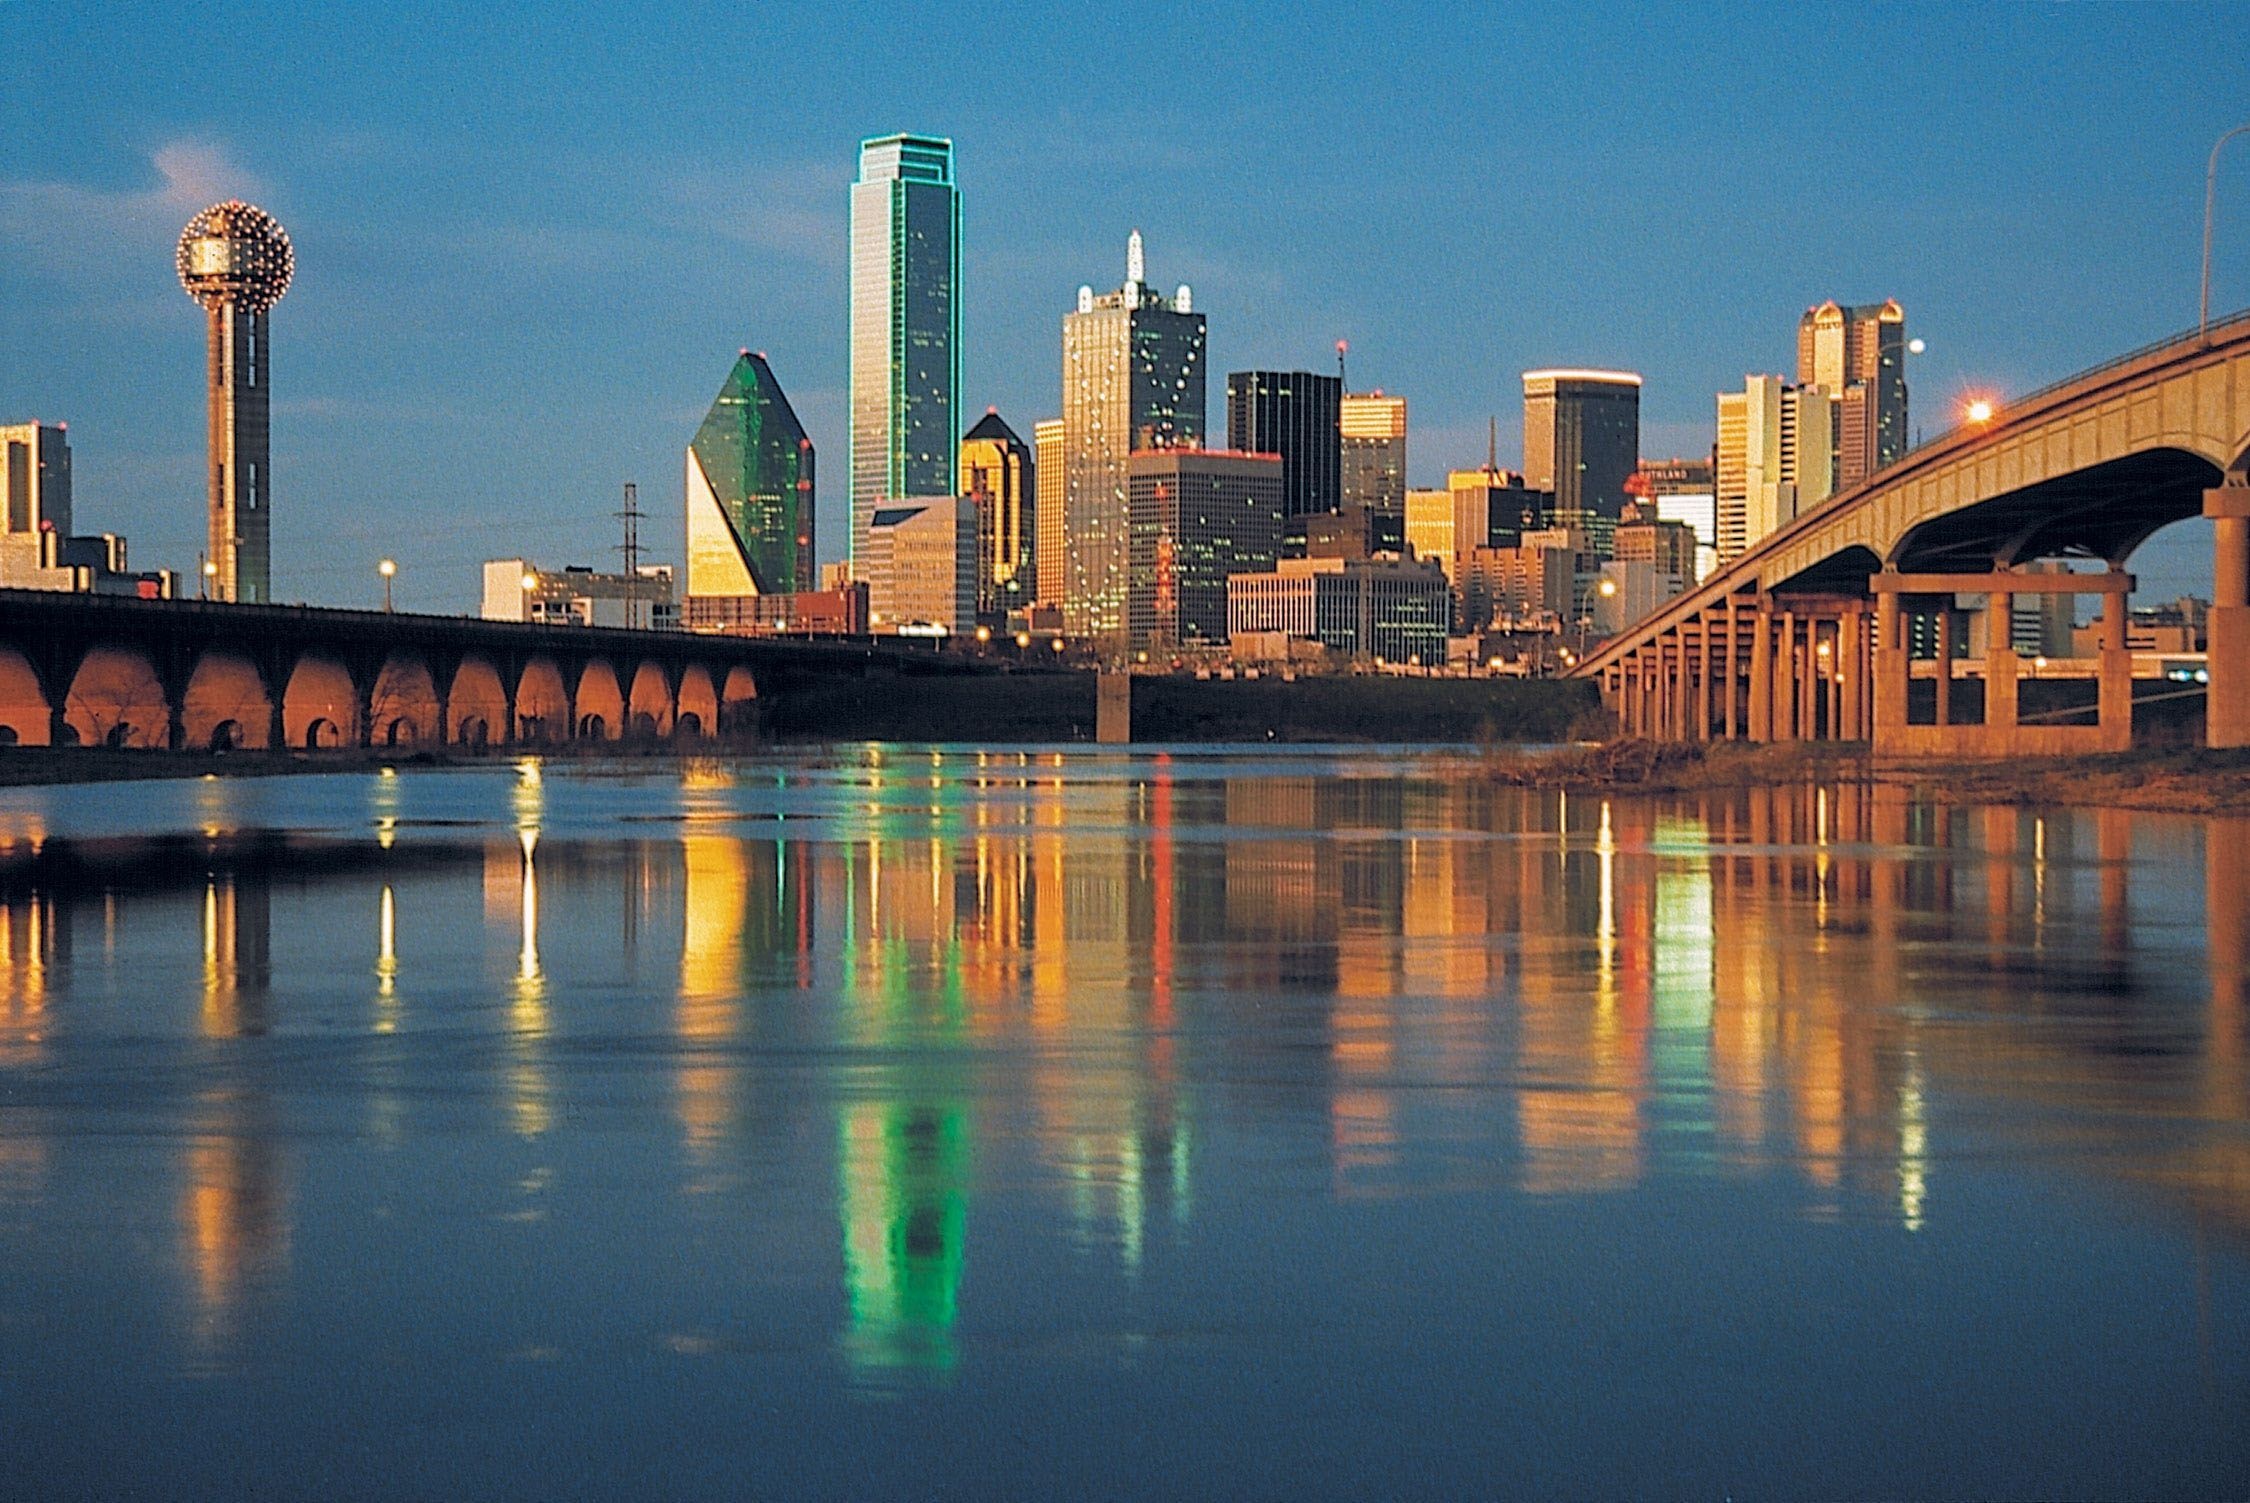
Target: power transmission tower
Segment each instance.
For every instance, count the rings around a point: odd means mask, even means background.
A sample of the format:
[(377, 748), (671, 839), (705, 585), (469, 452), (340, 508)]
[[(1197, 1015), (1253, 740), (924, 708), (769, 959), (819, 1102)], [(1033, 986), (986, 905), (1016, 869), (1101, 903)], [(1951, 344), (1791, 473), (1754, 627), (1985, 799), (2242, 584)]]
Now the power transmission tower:
[(640, 552), (637, 527), (643, 516), (637, 504), (637, 485), (628, 481), (624, 485), (624, 508), (616, 514), (623, 522), (623, 541), (621, 547), (626, 585), (627, 627), (636, 629), (642, 626), (639, 597), (639, 574)]

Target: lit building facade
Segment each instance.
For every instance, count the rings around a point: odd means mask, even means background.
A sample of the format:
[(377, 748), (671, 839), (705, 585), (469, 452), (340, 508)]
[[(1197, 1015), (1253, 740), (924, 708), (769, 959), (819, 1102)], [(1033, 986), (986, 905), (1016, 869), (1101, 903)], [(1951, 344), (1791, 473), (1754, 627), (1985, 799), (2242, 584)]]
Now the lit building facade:
[(1841, 305), (1832, 300), (1807, 310), (1799, 322), (1797, 384), (1819, 386), (1835, 397), (1836, 490), (1847, 489), (1903, 456), (1908, 446), (1908, 391), (1905, 368), (1907, 349), (1903, 308), (1894, 300), (1865, 305)]
[(870, 629), (879, 635), (964, 634), (975, 626), (977, 579), (977, 523), (975, 509), (958, 497), (906, 498), (878, 509), (872, 518), (863, 559)]
[(1265, 572), (1276, 566), (1284, 523), (1285, 461), (1277, 455), (1164, 448), (1132, 454), (1127, 465), (1131, 538), (1130, 645), (1135, 647), (1224, 640), (1228, 633), (1228, 582), (1231, 576)]
[(989, 411), (963, 438), (958, 461), (962, 494), (976, 510), (978, 529), (977, 613), (997, 623), (1036, 601), (1036, 463), (1030, 447), (993, 411)]
[(1513, 546), (1476, 548), (1463, 557), (1458, 574), (1463, 613), (1458, 619), (1459, 630), (1472, 633), (1494, 625), (1509, 627), (1554, 627), (1572, 614), (1578, 555), (1574, 549), (1520, 543)]
[(4, 498), (4, 513), (0, 513), (0, 588), (135, 595), (145, 598), (171, 598), (175, 579), (168, 570), (136, 575), (128, 570), (125, 538), (116, 534), (73, 536), (72, 458), (66, 425), (35, 422), (0, 426), (0, 498)]
[(1304, 516), (1337, 511), (1340, 504), (1340, 430), (1341, 378), (1305, 372), (1252, 370), (1231, 373), (1227, 379), (1227, 446), (1236, 452), (1278, 455), (1282, 461), (1283, 517), (1296, 535), (1302, 536)]
[(1058, 608), (1068, 574), (1067, 535), (1063, 522), (1066, 485), (1065, 426), (1060, 417), (1036, 421), (1033, 435), (1034, 473), (1032, 515), (1035, 601), (1039, 604)]
[(1742, 393), (1721, 393), (1717, 398), (1717, 449), (1715, 459), (1715, 504), (1718, 553), (1721, 560), (1732, 558), (1834, 493), (1834, 398), (1824, 387), (1791, 385), (1774, 376), (1750, 376)]
[(1348, 657), (1442, 666), (1451, 624), (1452, 593), (1445, 574), (1433, 564), (1394, 560), (1304, 559), (1281, 559), (1271, 572), (1233, 575), (1227, 586), (1229, 634), (1272, 633), (1321, 642), (1333, 653)]
[(858, 180), (851, 186), (849, 379), (851, 558), (857, 565), (874, 509), (896, 498), (957, 494), (958, 392), (960, 365), (960, 209), (950, 140), (904, 134), (868, 139), (860, 147)]
[(1065, 630), (1074, 637), (1123, 639), (1129, 631), (1130, 517), (1127, 487), (1129, 458), (1138, 451), (1201, 445), (1206, 430), (1205, 319), (1192, 310), (1191, 293), (1184, 285), (1169, 299), (1146, 284), (1141, 238), (1136, 230), (1129, 239), (1127, 279), (1117, 291), (1098, 297), (1082, 286), (1076, 310), (1063, 319), (1064, 576), (1058, 591)]
[(1552, 369), (1523, 374), (1525, 474), (1530, 488), (1554, 493), (1553, 523), (1586, 532), (1597, 552), (1605, 554), (1628, 495), (1628, 482), (1638, 470), (1640, 376), (1628, 372)]
[(673, 569), (668, 565), (642, 565), (635, 574), (603, 573), (581, 567), (542, 571), (523, 558), (488, 560), (483, 565), (480, 616), (487, 620), (615, 628), (641, 626), (668, 631), (681, 625)]
[(740, 354), (688, 448), (685, 461), (686, 593), (693, 600), (797, 593), (815, 588), (815, 451), (764, 355), (745, 350)]
[(1363, 507), (1380, 519), (1402, 519), (1407, 483), (1407, 399), (1378, 392), (1342, 395), (1339, 408), (1340, 494), (1342, 505)]
[(231, 199), (202, 211), (184, 229), (176, 255), (181, 284), (207, 312), (207, 365), (208, 445), (207, 530), (208, 594), (220, 600), (262, 604), (272, 600), (270, 546), (270, 312), (290, 285), (294, 268), (293, 249), (285, 230), (262, 209)]
[(1700, 581), (1716, 566), (1718, 551), (1715, 462), (1714, 458), (1642, 460), (1637, 495), (1652, 505), (1659, 520), (1682, 523), (1692, 530), (1696, 539), (1695, 580)]

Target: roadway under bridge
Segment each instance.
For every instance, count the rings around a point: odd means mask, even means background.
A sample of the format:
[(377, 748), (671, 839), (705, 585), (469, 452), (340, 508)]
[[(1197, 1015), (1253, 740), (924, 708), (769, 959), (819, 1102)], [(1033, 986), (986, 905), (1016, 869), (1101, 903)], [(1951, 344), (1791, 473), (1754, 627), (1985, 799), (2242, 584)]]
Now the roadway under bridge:
[(927, 650), (858, 640), (812, 641), (523, 624), (409, 614), (0, 590), (0, 744), (190, 749), (531, 746), (571, 741), (710, 737), (756, 729), (763, 704), (809, 681), (949, 669)]
[[(1698, 587), (1630, 626), (1573, 671), (1600, 683), (1605, 703), (1628, 734), (1678, 740), (1867, 740), (1881, 753), (1991, 757), (2126, 749), (2131, 743), (2134, 684), (2127, 635), (2132, 553), (2160, 528), (2200, 515), (2215, 523), (2214, 593), (2208, 631), (2206, 739), (2214, 747), (2250, 746), (2250, 314), (2135, 352), (2005, 405), (1991, 421), (1951, 431), (1804, 514), (1725, 564)], [(2040, 593), (2101, 596), (2100, 643), (2084, 712), (2021, 714), (2022, 665), (2005, 626), (2015, 599)], [(1988, 624), (1979, 661), (1961, 663), (1959, 617), (1981, 608)], [(2046, 559), (2075, 567), (2069, 574), (2026, 569)]]

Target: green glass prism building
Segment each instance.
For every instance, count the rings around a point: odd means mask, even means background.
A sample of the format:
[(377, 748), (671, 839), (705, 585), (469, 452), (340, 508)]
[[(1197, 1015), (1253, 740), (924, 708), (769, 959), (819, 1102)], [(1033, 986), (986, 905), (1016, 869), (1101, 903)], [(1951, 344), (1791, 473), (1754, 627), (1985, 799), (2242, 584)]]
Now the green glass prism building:
[(687, 595), (689, 599), (801, 593), (817, 588), (814, 548), (815, 509), (814, 448), (763, 355), (743, 350), (687, 450), (685, 470)]
[(957, 394), (960, 370), (959, 275), (960, 219), (950, 140), (901, 134), (868, 139), (860, 147), (858, 180), (851, 186), (849, 378), (851, 557), (860, 559), (874, 511), (890, 499), (957, 495)]

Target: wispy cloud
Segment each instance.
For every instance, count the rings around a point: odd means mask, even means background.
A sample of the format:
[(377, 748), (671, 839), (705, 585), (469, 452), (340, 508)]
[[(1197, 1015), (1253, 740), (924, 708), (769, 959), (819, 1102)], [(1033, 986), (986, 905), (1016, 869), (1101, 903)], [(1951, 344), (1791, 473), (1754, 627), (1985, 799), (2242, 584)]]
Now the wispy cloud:
[(263, 197), (264, 186), (257, 177), (235, 162), (220, 143), (184, 138), (159, 146), (150, 159), (156, 182), (146, 187), (112, 190), (68, 182), (0, 179), (0, 240), (17, 247), (40, 264), (77, 273), (115, 258), (119, 247), (168, 241), (195, 212), (227, 197)]
[(676, 173), (661, 183), (658, 192), (662, 215), (674, 228), (711, 235), (840, 271), (846, 258), (846, 216), (836, 166), (829, 162), (802, 162), (785, 166), (750, 169), (698, 169)]

